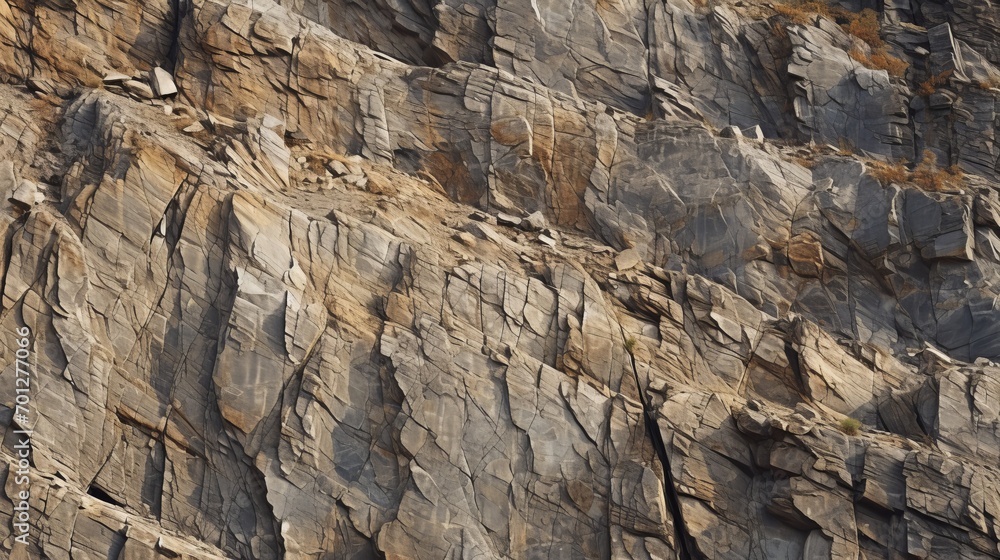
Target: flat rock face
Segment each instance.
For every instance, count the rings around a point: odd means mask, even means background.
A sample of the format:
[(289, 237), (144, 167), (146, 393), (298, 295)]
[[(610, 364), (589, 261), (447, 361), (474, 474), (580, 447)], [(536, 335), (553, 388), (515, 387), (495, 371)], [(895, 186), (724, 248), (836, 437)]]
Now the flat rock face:
[[(199, 0), (132, 3), (80, 0), (0, 4), (0, 405), (0, 535), (0, 556), (15, 558), (670, 558), (683, 559), (1000, 558), (1000, 400), (1000, 189), (998, 17), (988, 2), (886, 2), (877, 15), (885, 51), (910, 65), (899, 77), (861, 57), (877, 53), (850, 29), (816, 13), (790, 19), (762, 2), (617, 2), (479, 1)], [(19, 349), (31, 356), (27, 414), (18, 406)], [(19, 471), (20, 430), (31, 430), (27, 479)], [(21, 511), (31, 520), (25, 544), (16, 539)]]

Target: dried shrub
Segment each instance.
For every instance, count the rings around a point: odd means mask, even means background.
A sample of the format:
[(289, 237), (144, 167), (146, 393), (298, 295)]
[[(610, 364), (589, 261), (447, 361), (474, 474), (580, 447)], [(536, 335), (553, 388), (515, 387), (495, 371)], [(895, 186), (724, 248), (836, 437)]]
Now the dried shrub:
[(777, 39), (782, 40), (787, 40), (789, 37), (787, 27), (779, 21), (773, 21), (770, 26), (770, 31), (772, 36)]
[(890, 54), (883, 49), (874, 49), (870, 55), (858, 48), (854, 48), (848, 53), (852, 58), (867, 68), (875, 70), (885, 70), (890, 76), (897, 77), (903, 77), (909, 66), (907, 62)]
[(903, 77), (909, 66), (907, 62), (890, 54), (883, 50), (875, 50), (869, 57), (869, 63), (866, 67), (878, 70), (886, 70), (890, 76), (897, 77)]
[(776, 20), (771, 22), (770, 27), (770, 38), (768, 43), (771, 54), (776, 60), (788, 59), (792, 54), (793, 50), (792, 45), (785, 22)]
[(838, 140), (838, 155), (845, 157), (851, 156), (856, 153), (856, 148), (848, 139), (844, 137), (840, 137)]
[(884, 49), (885, 43), (881, 37), (880, 31), (881, 31), (877, 13), (870, 9), (864, 9), (860, 13), (848, 15), (848, 23), (841, 25), (847, 33), (860, 39), (866, 43), (873, 49)]
[(834, 20), (834, 10), (840, 10), (832, 8), (825, 2), (813, 0), (796, 0), (789, 2), (775, 5), (774, 8), (777, 13), (787, 18), (792, 22), (801, 25), (806, 25), (812, 22), (816, 16), (823, 16)]
[(637, 339), (633, 336), (629, 336), (625, 341), (624, 345), (626, 350), (630, 354), (634, 354), (635, 349), (637, 344)]
[(933, 191), (950, 190), (959, 188), (963, 185), (964, 173), (956, 166), (951, 166), (945, 169), (938, 168), (937, 156), (929, 150), (924, 150), (920, 164), (914, 170), (911, 177), (912, 182), (924, 190)]
[(965, 175), (963, 171), (960, 166), (956, 165), (951, 165), (944, 170), (952, 177), (955, 182), (960, 183), (964, 182)]
[(817, 162), (812, 158), (801, 156), (794, 158), (794, 161), (801, 166), (808, 169), (812, 169), (816, 166)]
[(928, 97), (936, 92), (940, 86), (945, 85), (953, 72), (949, 70), (936, 75), (934, 75), (920, 83), (917, 90), (918, 94), (924, 97)]
[(988, 79), (978, 82), (978, 87), (983, 90), (1000, 89), (1000, 78), (992, 77)]
[(921, 161), (912, 172), (907, 170), (906, 163), (901, 161), (888, 163), (880, 162), (872, 162), (868, 164), (870, 174), (884, 186), (896, 183), (911, 183), (927, 191), (937, 191), (958, 189), (963, 185), (964, 173), (958, 166), (953, 165), (943, 169), (938, 166), (936, 154), (928, 150), (924, 150)]
[(873, 48), (882, 48), (884, 43), (880, 35), (880, 26), (877, 12), (867, 8), (858, 13), (852, 12), (836, 5), (832, 5), (826, 0), (787, 0), (782, 3), (774, 5), (774, 10), (794, 23), (804, 25), (811, 23), (816, 17), (821, 16), (835, 21), (841, 25), (845, 32), (855, 36), (869, 44)]
[(878, 162), (874, 162), (869, 165), (871, 174), (884, 186), (896, 183), (904, 183), (910, 180), (910, 173), (906, 166), (901, 162), (888, 163)]

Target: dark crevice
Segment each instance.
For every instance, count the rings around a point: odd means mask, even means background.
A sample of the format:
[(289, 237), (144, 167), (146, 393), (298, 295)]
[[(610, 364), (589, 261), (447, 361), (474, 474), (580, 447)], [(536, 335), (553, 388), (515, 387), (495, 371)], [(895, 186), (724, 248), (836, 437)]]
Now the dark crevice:
[(165, 69), (172, 74), (175, 72), (177, 63), (180, 57), (180, 50), (181, 44), (180, 37), (183, 27), (183, 20), (189, 10), (190, 4), (190, 0), (171, 0), (174, 13), (174, 29), (173, 27), (170, 46), (165, 63)]
[(38, 68), (35, 51), (34, 40), (35, 32), (38, 22), (37, 13), (36, 15), (37, 8), (35, 2), (30, 2), (30, 13), (27, 14), (28, 18), (26, 53), (29, 59), (29, 68), (24, 78), (25, 84), (30, 79), (36, 75)]
[(682, 560), (698, 560), (702, 558), (693, 539), (687, 530), (683, 518), (683, 514), (672, 471), (668, 453), (656, 420), (656, 414), (640, 382), (634, 356), (629, 352), (629, 363), (631, 367), (643, 410), (643, 420), (649, 438), (663, 469), (664, 475), (664, 493), (672, 515), (674, 530), (680, 548), (678, 557)]
[(86, 493), (93, 498), (120, 508), (125, 506), (111, 496), (104, 490), (92, 483), (87, 489)]
[(679, 543), (681, 560), (693, 560), (701, 557), (695, 555), (696, 547), (691, 536), (687, 531), (683, 518), (683, 514), (672, 473), (668, 454), (653, 412), (643, 398), (644, 420), (646, 429), (663, 468), (664, 476), (665, 495), (673, 517), (675, 533)]
[[(798, 352), (794, 349), (792, 343), (786, 340), (784, 344), (784, 351), (788, 364), (792, 371), (794, 379), (798, 387), (796, 387), (800, 394), (808, 394), (805, 389), (805, 380), (803, 376)], [(788, 337), (792, 336), (791, 327), (786, 335)]]

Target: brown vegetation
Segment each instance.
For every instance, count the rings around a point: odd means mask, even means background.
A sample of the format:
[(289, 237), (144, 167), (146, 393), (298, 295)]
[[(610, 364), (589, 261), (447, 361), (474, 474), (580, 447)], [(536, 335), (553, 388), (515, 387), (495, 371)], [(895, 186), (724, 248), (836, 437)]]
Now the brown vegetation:
[(989, 79), (978, 82), (978, 87), (983, 90), (1000, 89), (1000, 78), (994, 77), (989, 78)]
[(918, 94), (924, 97), (928, 97), (936, 92), (939, 87), (947, 83), (948, 79), (951, 75), (953, 71), (949, 70), (936, 75), (934, 75), (920, 83), (917, 90)]
[(873, 49), (871, 54), (867, 54), (859, 48), (855, 48), (850, 51), (849, 56), (867, 68), (875, 70), (885, 70), (890, 76), (897, 77), (903, 77), (910, 64), (901, 59), (890, 54), (883, 49)]
[(878, 19), (878, 14), (873, 10), (869, 9), (865, 9), (856, 15), (849, 13), (848, 22), (842, 26), (847, 33), (860, 39), (866, 43), (874, 49), (881, 49), (885, 47), (885, 43), (882, 39), (880, 33), (880, 25)]
[(909, 181), (910, 177), (910, 173), (904, 163), (900, 162), (887, 163), (883, 162), (874, 162), (869, 165), (870, 173), (884, 186), (896, 183), (903, 183)]
[(794, 23), (801, 25), (806, 25), (812, 22), (816, 16), (823, 16), (831, 19), (835, 19), (835, 14), (845, 11), (838, 7), (832, 7), (824, 1), (810, 0), (794, 0), (789, 2), (775, 5), (774, 7), (775, 11), (789, 19)]
[(868, 8), (857, 13), (846, 10), (838, 6), (833, 6), (822, 0), (791, 0), (785, 3), (775, 5), (775, 11), (797, 24), (804, 25), (811, 23), (818, 15), (839, 22), (844, 31), (868, 45), (870, 53), (860, 48), (854, 48), (849, 53), (852, 58), (868, 68), (876, 70), (884, 70), (892, 77), (903, 77), (909, 66), (907, 62), (889, 53), (887, 45), (881, 37), (881, 30), (877, 12)]
[(847, 138), (841, 137), (838, 140), (837, 148), (838, 146), (838, 155), (845, 157), (853, 156), (857, 152), (856, 148)]
[(944, 169), (938, 168), (936, 155), (928, 150), (924, 150), (921, 163), (914, 170), (912, 176), (913, 183), (925, 190), (934, 191), (949, 190), (958, 188), (963, 184), (964, 174), (956, 165)]
[(946, 168), (940, 168), (937, 163), (937, 157), (932, 151), (924, 150), (921, 161), (911, 172), (907, 168), (905, 162), (872, 162), (868, 164), (870, 174), (884, 186), (896, 183), (911, 183), (920, 188), (927, 191), (938, 191), (953, 190), (961, 187), (964, 180), (964, 172), (957, 166), (950, 166)]

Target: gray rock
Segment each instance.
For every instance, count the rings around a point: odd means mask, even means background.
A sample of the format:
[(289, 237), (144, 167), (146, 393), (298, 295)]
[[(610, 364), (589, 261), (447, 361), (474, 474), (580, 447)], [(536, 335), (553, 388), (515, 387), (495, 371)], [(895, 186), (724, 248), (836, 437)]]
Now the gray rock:
[(728, 126), (723, 128), (720, 132), (720, 136), (724, 138), (739, 138), (743, 137), (743, 132), (739, 127), (735, 126)]
[(522, 219), (512, 215), (503, 213), (498, 213), (496, 219), (498, 224), (510, 227), (517, 227), (521, 226), (523, 220)]
[(519, 227), (527, 231), (540, 231), (546, 229), (548, 224), (543, 212), (537, 211), (530, 214), (521, 220)]
[(122, 84), (127, 91), (134, 96), (141, 99), (153, 99), (155, 95), (151, 87), (147, 84), (137, 80), (131, 79), (126, 81)]
[(104, 75), (103, 80), (104, 84), (114, 84), (119, 85), (127, 81), (132, 79), (132, 77), (128, 75), (119, 72), (113, 71)]
[(641, 263), (641, 259), (637, 251), (633, 249), (628, 249), (621, 252), (615, 257), (615, 265), (618, 270), (621, 271), (627, 270), (635, 267)]
[(149, 84), (155, 96), (160, 98), (176, 94), (178, 91), (171, 74), (159, 67), (155, 67), (150, 73), (149, 78)]
[(10, 202), (24, 209), (30, 208), (43, 201), (44, 201), (44, 194), (39, 192), (38, 185), (30, 181), (24, 180), (20, 184), (12, 193), (9, 198)]

